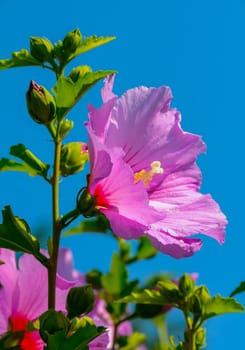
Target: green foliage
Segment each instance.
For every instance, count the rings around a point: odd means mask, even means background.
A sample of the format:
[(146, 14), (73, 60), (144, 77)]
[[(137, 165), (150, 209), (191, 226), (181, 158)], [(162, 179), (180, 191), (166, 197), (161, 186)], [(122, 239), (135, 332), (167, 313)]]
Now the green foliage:
[(145, 342), (146, 338), (145, 334), (144, 334), (137, 332), (133, 332), (132, 335), (131, 335), (127, 337), (119, 337), (118, 341), (120, 348), (120, 350), (133, 350), (137, 349), (137, 347)]
[(12, 57), (9, 59), (4, 59), (0, 60), (0, 70), (11, 68), (21, 67), (28, 66), (42, 66), (42, 62), (41, 62), (31, 55), (26, 49), (22, 49), (21, 51), (12, 53)]
[(19, 171), (24, 172), (31, 176), (35, 176), (39, 175), (46, 179), (47, 179), (47, 174), (50, 167), (49, 165), (44, 163), (38, 158), (27, 148), (22, 144), (11, 146), (10, 150), (10, 154), (22, 160), (22, 163), (6, 158), (0, 159), (0, 171)]
[(47, 345), (43, 348), (46, 350), (71, 350), (69, 349), (78, 350), (88, 350), (87, 344), (98, 336), (105, 332), (105, 327), (97, 327), (92, 320), (88, 317), (84, 317), (80, 319), (74, 318), (71, 322), (61, 311), (56, 311), (51, 309), (41, 315), (39, 319), (40, 335)]
[(55, 87), (54, 88), (54, 92), (56, 96), (57, 114), (58, 118), (62, 119), (69, 111), (83, 96), (83, 95), (99, 81), (107, 76), (111, 74), (115, 74), (116, 72), (112, 70), (108, 70), (104, 71), (100, 70), (95, 72), (89, 71), (82, 75), (74, 82), (71, 77), (66, 77), (62, 76), (58, 79)]
[(39, 243), (36, 238), (32, 235), (29, 227), (24, 220), (13, 215), (12, 211), (10, 206), (6, 206), (2, 211), (3, 221), (0, 225), (0, 247), (10, 249), (19, 252), (23, 252), (28, 253), (33, 255), (40, 261), (44, 264), (46, 264), (47, 258), (40, 253), (40, 247)]
[(145, 289), (142, 291), (136, 292), (132, 292), (130, 296), (126, 296), (118, 300), (117, 301), (117, 302), (122, 303), (138, 303), (142, 304), (161, 305), (170, 305), (168, 299), (167, 299), (163, 296), (161, 294), (159, 290), (153, 290)]
[(111, 294), (115, 296), (117, 296), (121, 295), (122, 291), (126, 288), (127, 284), (128, 275), (127, 270), (118, 253), (114, 253), (112, 259), (111, 268), (109, 273), (102, 276), (102, 284), (105, 289)]
[(233, 298), (225, 298), (219, 295), (215, 295), (207, 304), (204, 305), (203, 312), (203, 319), (205, 320), (212, 317), (228, 313), (241, 312), (245, 311), (244, 310), (243, 306), (239, 303)]
[(145, 236), (141, 237), (140, 238), (140, 242), (138, 247), (137, 254), (136, 253), (137, 260), (140, 260), (149, 259), (155, 256), (158, 252), (152, 245), (149, 239)]
[(234, 289), (232, 293), (231, 292), (230, 297), (232, 297), (237, 294), (241, 293), (245, 291), (245, 281), (242, 281), (238, 287)]

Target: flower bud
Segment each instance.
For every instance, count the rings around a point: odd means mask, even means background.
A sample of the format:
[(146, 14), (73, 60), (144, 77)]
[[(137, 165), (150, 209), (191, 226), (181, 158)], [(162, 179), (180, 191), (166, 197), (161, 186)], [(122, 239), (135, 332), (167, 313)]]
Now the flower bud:
[(62, 146), (61, 153), (60, 171), (62, 176), (66, 177), (64, 176), (72, 175), (82, 170), (88, 160), (88, 149), (86, 144), (82, 142), (72, 142)]
[(63, 48), (65, 52), (72, 53), (75, 51), (80, 44), (82, 39), (82, 36), (79, 30), (80, 29), (76, 29), (68, 33), (65, 37), (63, 41)]
[(92, 71), (92, 70), (89, 66), (83, 65), (85, 66), (79, 66), (73, 69), (72, 70), (69, 75), (69, 76), (72, 80), (75, 84), (79, 78), (83, 76), (87, 73), (93, 72)]
[(205, 286), (201, 286), (199, 287), (195, 290), (195, 294), (199, 299), (202, 304), (206, 304), (210, 301), (211, 297), (208, 290)]
[(184, 296), (188, 295), (193, 291), (194, 287), (195, 284), (193, 279), (192, 279), (190, 275), (186, 274), (185, 274), (179, 279), (178, 284), (179, 290), (181, 291)]
[(101, 277), (102, 277), (102, 273), (99, 271), (95, 269), (94, 269), (90, 271), (86, 274), (86, 282), (92, 285), (93, 289), (94, 289), (98, 290), (102, 288)]
[(70, 120), (66, 119), (65, 119), (61, 121), (60, 130), (59, 128), (59, 133), (62, 139), (71, 131), (74, 125), (74, 122)]
[(93, 308), (95, 304), (95, 296), (91, 285), (84, 285), (86, 286), (75, 287), (71, 288), (68, 294), (66, 302), (66, 308), (68, 312), (68, 318), (71, 319), (90, 312)]
[(67, 331), (69, 326), (69, 321), (61, 311), (56, 311), (52, 309), (50, 309), (40, 316), (39, 320), (40, 322), (40, 335), (45, 342), (47, 342), (49, 335), (52, 335), (59, 331), (63, 330)]
[(55, 117), (55, 113), (56, 107), (54, 99), (52, 95), (48, 92), (49, 91), (32, 80), (29, 87), (29, 89), (26, 94), (26, 98), (28, 111), (35, 122), (42, 124), (47, 124), (51, 122)]
[(205, 329), (201, 328), (200, 327), (197, 331), (195, 336), (196, 344), (198, 346), (198, 350), (200, 348), (202, 348), (206, 347), (206, 333)]
[(45, 38), (35, 37), (31, 37), (30, 40), (30, 49), (31, 55), (37, 59), (42, 62), (49, 61), (50, 61), (52, 57), (53, 47), (52, 43), (47, 39)]

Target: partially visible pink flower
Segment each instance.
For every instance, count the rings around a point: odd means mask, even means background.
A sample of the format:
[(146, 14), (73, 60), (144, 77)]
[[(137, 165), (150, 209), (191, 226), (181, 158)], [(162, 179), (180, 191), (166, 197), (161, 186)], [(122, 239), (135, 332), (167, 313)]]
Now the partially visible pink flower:
[[(8, 322), (11, 321), (12, 331), (24, 330), (24, 337), (20, 344), (21, 349), (26, 350), (42, 350), (44, 345), (38, 331), (31, 332), (26, 330), (28, 321), (35, 321), (41, 314), (47, 310), (48, 306), (48, 282), (47, 269), (40, 264), (33, 256), (26, 254), (20, 257), (18, 269), (16, 265), (15, 255), (13, 251), (0, 248), (0, 260), (4, 262), (0, 267), (0, 283), (2, 287), (0, 289), (0, 335), (8, 331)], [(67, 281), (57, 275), (56, 294), (56, 306), (57, 310), (65, 311), (65, 307), (66, 297), (69, 290), (76, 283)]]
[[(190, 237), (199, 232), (214, 238), (220, 243), (224, 242), (226, 219), (219, 207), (210, 195), (202, 195), (199, 191), (201, 183), (201, 173), (196, 164), (196, 157), (207, 149), (200, 136), (185, 132), (181, 128), (180, 123), (181, 119), (180, 114), (176, 109), (170, 108), (170, 103), (172, 96), (169, 87), (149, 88), (143, 86), (126, 91), (119, 99), (112, 92), (114, 76), (110, 76), (106, 79), (102, 94), (104, 104), (99, 109), (89, 106), (89, 120), (87, 127), (93, 146), (88, 150), (92, 155), (92, 160), (96, 164), (96, 168), (91, 168), (92, 177), (98, 168), (102, 167), (102, 160), (98, 157), (94, 160), (97, 153), (94, 148), (109, 149), (111, 154), (114, 152), (121, 153), (120, 168), (112, 171), (115, 161), (109, 157), (112, 164), (107, 173), (101, 176), (103, 195), (105, 187), (110, 188), (110, 197), (114, 196), (114, 188), (111, 184), (116, 182), (118, 191), (123, 191), (124, 186), (134, 193), (138, 190), (145, 204), (145, 216), (155, 208), (161, 216), (153, 222), (146, 219), (147, 229), (140, 225), (135, 232), (133, 225), (127, 227), (127, 234), (122, 233), (120, 228), (124, 223), (119, 220), (115, 213), (110, 217), (107, 206), (102, 207), (101, 212), (105, 214), (109, 220), (115, 234), (125, 238), (135, 238), (145, 233), (157, 249), (176, 258), (189, 256), (202, 247), (202, 240)], [(134, 222), (137, 215), (139, 198), (127, 196), (123, 197), (123, 206), (130, 212)], [(122, 181), (121, 170), (124, 166), (129, 173), (131, 169), (131, 176), (124, 176)], [(121, 200), (118, 194), (115, 208), (120, 213)], [(91, 194), (96, 195), (93, 185), (91, 187)], [(104, 185), (103, 181), (107, 181), (107, 186)], [(104, 195), (107, 203), (111, 204)]]
[[(90, 350), (111, 349), (113, 341), (114, 328), (114, 324), (109, 314), (106, 309), (106, 304), (104, 300), (100, 299), (97, 294), (96, 299), (96, 303), (94, 309), (87, 315), (93, 319), (97, 326), (103, 326), (107, 328), (107, 332), (98, 337), (91, 342), (90, 341), (89, 348)], [(86, 283), (85, 276), (75, 269), (74, 268), (73, 257), (72, 253), (69, 249), (65, 248), (60, 248), (59, 255), (58, 273), (63, 277), (75, 281), (79, 281), (83, 285)], [(132, 327), (130, 321), (125, 321), (118, 326), (117, 333), (118, 336), (129, 336), (132, 332)]]

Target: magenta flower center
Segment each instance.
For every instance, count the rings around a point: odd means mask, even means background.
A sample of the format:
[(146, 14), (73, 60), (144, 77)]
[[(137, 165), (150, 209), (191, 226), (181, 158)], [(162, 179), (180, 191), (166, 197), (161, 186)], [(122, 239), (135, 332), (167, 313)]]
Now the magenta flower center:
[(96, 200), (96, 206), (98, 209), (103, 208), (108, 208), (109, 204), (109, 202), (103, 190), (102, 186), (98, 184), (95, 189), (94, 194), (94, 196)]

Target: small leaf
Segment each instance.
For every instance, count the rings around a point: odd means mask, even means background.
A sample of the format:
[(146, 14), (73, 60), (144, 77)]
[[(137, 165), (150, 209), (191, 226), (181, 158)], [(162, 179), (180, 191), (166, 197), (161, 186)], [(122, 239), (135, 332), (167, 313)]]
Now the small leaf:
[(75, 102), (75, 98), (76, 96), (74, 83), (71, 78), (63, 77), (62, 75), (57, 81), (54, 91), (56, 95), (56, 104), (57, 108), (70, 108)]
[(144, 289), (143, 291), (139, 292), (134, 292), (130, 295), (122, 298), (116, 301), (116, 302), (123, 303), (128, 303), (128, 302), (144, 304), (161, 305), (167, 304), (169, 305), (164, 298), (160, 293), (158, 290), (154, 290)]
[(2, 158), (1, 160), (0, 158), (0, 171), (17, 171), (24, 172), (30, 175), (30, 176), (34, 176), (37, 175), (35, 171), (26, 164), (24, 163), (20, 163), (10, 159), (6, 158)]
[[(146, 341), (146, 335), (142, 333), (137, 332), (133, 332), (127, 339), (127, 344), (124, 346), (120, 346), (120, 350), (133, 350), (137, 349), (139, 345), (140, 345)], [(120, 339), (119, 337), (119, 341), (120, 343)]]
[(28, 165), (31, 169), (37, 173), (34, 175), (40, 175), (44, 177), (46, 177), (50, 166), (49, 165), (44, 163), (39, 159), (28, 149), (22, 144), (17, 144), (19, 145), (12, 146), (10, 149), (10, 154), (24, 161), (24, 163)]
[(0, 60), (0, 70), (18, 67), (31, 66), (42, 66), (42, 63), (31, 55), (26, 49), (22, 49), (21, 51), (12, 53), (12, 58), (10, 59), (4, 59)]
[(28, 253), (33, 255), (41, 262), (46, 265), (47, 258), (40, 253), (40, 246), (38, 241), (31, 233), (28, 225), (24, 220), (14, 216), (10, 207), (11, 206), (6, 206), (2, 212), (3, 222), (0, 226), (0, 247), (13, 250), (17, 252), (23, 252)]
[(74, 58), (86, 52), (103, 45), (115, 39), (116, 38), (115, 36), (107, 37), (98, 37), (94, 35), (83, 39), (81, 43), (77, 48), (74, 53), (71, 54), (68, 61), (70, 61)]
[(224, 298), (219, 295), (213, 297), (207, 304), (203, 305), (203, 319), (205, 320), (212, 317), (228, 313), (239, 312), (243, 312), (244, 310), (243, 306), (239, 303), (233, 298)]
[(234, 289), (234, 290), (230, 295), (230, 297), (233, 297), (235, 295), (245, 291), (245, 281), (242, 281), (238, 287)]
[(127, 285), (127, 280), (128, 276), (126, 268), (120, 257), (117, 253), (114, 253), (112, 258), (111, 269), (109, 273), (105, 275), (103, 275), (101, 280), (104, 287), (110, 294), (118, 296), (120, 295)]

